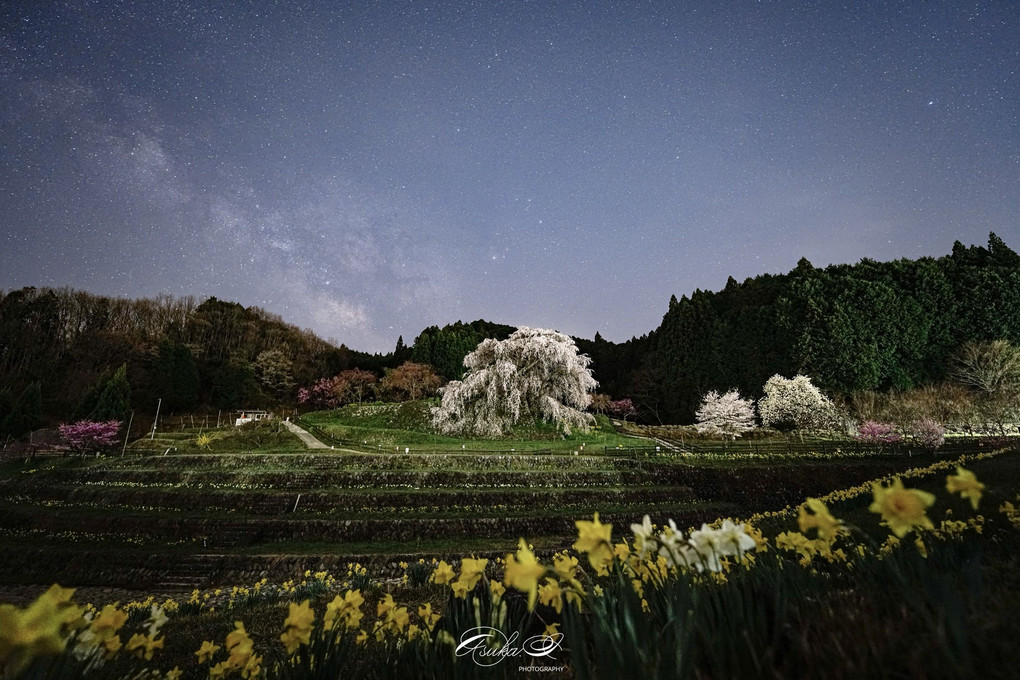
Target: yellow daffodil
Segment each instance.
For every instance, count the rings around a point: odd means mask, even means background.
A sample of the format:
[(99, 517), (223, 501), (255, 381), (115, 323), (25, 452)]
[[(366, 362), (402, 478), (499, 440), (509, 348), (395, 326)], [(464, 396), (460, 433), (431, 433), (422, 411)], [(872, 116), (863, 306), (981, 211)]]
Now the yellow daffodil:
[(432, 611), (431, 603), (424, 603), (418, 610), (418, 615), (428, 630), (431, 631), (440, 618), (439, 614)]
[(228, 662), (231, 668), (236, 668), (241, 669), (245, 668), (253, 655), (253, 642), (246, 632), (244, 625), (242, 621), (235, 621), (235, 630), (228, 634), (226, 638), (226, 649), (229, 654)]
[(126, 651), (146, 660), (151, 660), (155, 649), (163, 647), (163, 639), (154, 639), (150, 636), (141, 634), (134, 634), (125, 647)]
[(363, 616), (361, 608), (364, 603), (364, 598), (361, 594), (360, 589), (346, 591), (342, 599), (338, 594), (327, 606), (327, 610), (324, 618), (325, 626), (332, 629), (341, 620), (345, 621), (348, 628), (353, 629), (358, 627)]
[(546, 578), (544, 584), (538, 588), (538, 597), (540, 602), (544, 605), (553, 607), (557, 613), (562, 613), (562, 592), (559, 583), (554, 579), (550, 578)]
[(816, 548), (815, 543), (799, 532), (784, 532), (775, 537), (776, 548), (795, 551), (805, 560), (810, 560), (816, 552)]
[(951, 493), (959, 492), (962, 498), (969, 499), (974, 510), (977, 510), (982, 493), (985, 487), (983, 483), (979, 482), (973, 472), (966, 470), (958, 465), (956, 468), (957, 475), (947, 476), (946, 488)]
[(455, 573), (451, 566), (445, 561), (440, 561), (430, 577), (429, 581), (438, 585), (443, 585), (452, 582), (455, 577)]
[(106, 605), (91, 623), (90, 629), (99, 641), (104, 641), (117, 633), (126, 622), (128, 618), (128, 613), (116, 607), (116, 605)]
[(805, 533), (810, 529), (816, 529), (819, 538), (830, 541), (835, 540), (840, 528), (840, 522), (831, 515), (823, 502), (814, 498), (808, 498), (805, 504), (799, 507), (798, 525), (801, 533)]
[(529, 593), (528, 609), (533, 610), (537, 596), (538, 584), (539, 579), (546, 573), (546, 568), (539, 564), (534, 554), (528, 547), (524, 539), (520, 539), (519, 548), (516, 555), (507, 555), (504, 579), (504, 583), (520, 591)]
[(16, 676), (19, 671), (40, 655), (59, 654), (64, 648), (66, 637), (72, 624), (81, 620), (83, 610), (70, 602), (74, 591), (54, 585), (23, 610), (11, 605), (0, 605), (0, 667), (5, 667), (12, 676)]
[(469, 590), (474, 588), (480, 578), (481, 578), (488, 563), (488, 559), (482, 559), (464, 558), (461, 562), (461, 574), (460, 579), (465, 582), (465, 587)]
[(396, 629), (397, 632), (401, 632), (405, 629), (409, 622), (409, 614), (406, 607), (397, 607), (390, 611), (387, 617), (387, 623)]
[(494, 601), (501, 599), (504, 594), (506, 590), (502, 583), (496, 582), (490, 582), (489, 586), (491, 595)]
[(122, 642), (118, 634), (113, 636), (103, 641), (102, 645), (106, 658), (109, 659), (113, 658), (122, 647)]
[(873, 513), (880, 514), (884, 522), (897, 537), (901, 537), (916, 527), (934, 529), (933, 524), (926, 514), (926, 509), (934, 503), (935, 497), (930, 493), (916, 489), (905, 489), (901, 480), (897, 476), (891, 486), (884, 487), (877, 484), (873, 485), (874, 500), (868, 509)]
[(217, 645), (210, 641), (203, 641), (203, 642), (200, 648), (195, 654), (198, 658), (198, 663), (203, 663), (211, 660), (216, 651), (220, 650), (220, 646)]
[(453, 592), (454, 596), (460, 599), (466, 599), (469, 591), (468, 584), (460, 578), (450, 585)]
[(576, 557), (564, 553), (555, 555), (553, 559), (553, 564), (554, 568), (561, 580), (568, 580), (574, 578), (578, 565), (578, 561)]
[(391, 610), (397, 606), (391, 594), (387, 593), (382, 600), (379, 601), (377, 605), (377, 617), (382, 618)]
[(593, 521), (580, 520), (575, 522), (578, 532), (578, 540), (573, 544), (573, 548), (578, 551), (587, 553), (592, 567), (599, 571), (603, 571), (612, 561), (614, 554), (611, 539), (612, 525), (600, 523), (598, 513), (594, 513)]
[(315, 614), (310, 605), (310, 600), (306, 599), (299, 604), (289, 603), (289, 614), (284, 624), (284, 631), (280, 638), (287, 650), (288, 654), (294, 654), (302, 644), (309, 644)]
[(176, 666), (164, 675), (165, 680), (180, 680), (184, 672)]

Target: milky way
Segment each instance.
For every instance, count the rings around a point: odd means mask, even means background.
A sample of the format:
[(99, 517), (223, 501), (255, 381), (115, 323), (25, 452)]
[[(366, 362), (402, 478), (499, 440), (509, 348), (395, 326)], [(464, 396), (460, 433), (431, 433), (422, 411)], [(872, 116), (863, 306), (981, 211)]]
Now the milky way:
[(209, 295), (262, 307), (358, 350), (385, 351), (429, 325), (481, 318), (621, 341), (656, 327), (671, 295), (722, 287), (727, 279), (790, 270), (801, 256), (815, 264), (947, 254), (954, 240), (983, 244), (991, 230), (1020, 247), (1019, 4), (1012, 2), (882, 2), (865, 3), (793, 2), (398, 2), (364, 3), (14, 2), (0, 10), (0, 287), (70, 286), (112, 296)]

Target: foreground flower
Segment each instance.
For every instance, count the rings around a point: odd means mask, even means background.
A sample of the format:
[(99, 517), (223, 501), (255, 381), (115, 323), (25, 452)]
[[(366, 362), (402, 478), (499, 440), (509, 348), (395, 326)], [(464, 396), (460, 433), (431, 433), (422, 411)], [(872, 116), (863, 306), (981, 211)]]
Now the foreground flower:
[(836, 538), (840, 528), (840, 523), (829, 511), (823, 502), (814, 498), (808, 498), (803, 506), (799, 506), (798, 524), (801, 532), (805, 533), (812, 528), (816, 529), (818, 537), (831, 542)]
[(377, 617), (381, 618), (385, 616), (397, 606), (391, 594), (387, 593), (383, 599), (378, 602), (377, 607)]
[(719, 559), (722, 554), (719, 533), (703, 523), (701, 529), (692, 531), (688, 539), (688, 546), (693, 549), (695, 556), (692, 561), (689, 555), (685, 556), (689, 561), (691, 566), (695, 567), (700, 572), (706, 570), (716, 572), (723, 570)]
[(151, 661), (154, 650), (163, 647), (163, 639), (155, 639), (152, 635), (134, 634), (125, 647), (126, 651), (133, 653), (140, 658)]
[(455, 574), (451, 566), (445, 561), (440, 561), (430, 578), (430, 582), (440, 585), (444, 585), (453, 581)]
[(435, 625), (440, 620), (440, 615), (432, 611), (431, 603), (428, 602), (420, 606), (417, 613), (429, 632), (431, 632)]
[(460, 579), (466, 582), (466, 586), (469, 590), (473, 588), (484, 574), (485, 569), (488, 563), (488, 559), (484, 559), (463, 558), (461, 562), (461, 574)]
[(150, 610), (150, 616), (145, 623), (150, 638), (155, 638), (162, 627), (169, 620), (165, 613), (164, 608), (154, 604)]
[(974, 510), (977, 510), (985, 485), (978, 481), (974, 473), (959, 466), (956, 467), (957, 475), (947, 476), (947, 481), (946, 488), (951, 493), (959, 492), (962, 498), (969, 499)]
[(522, 537), (516, 555), (507, 555), (504, 579), (504, 583), (520, 591), (528, 593), (529, 597), (528, 606), (529, 610), (533, 610), (537, 596), (538, 581), (546, 572), (546, 568), (539, 564), (534, 554), (528, 547), (526, 543)]
[(202, 645), (198, 651), (194, 653), (198, 658), (198, 663), (203, 663), (211, 660), (216, 651), (220, 650), (220, 646), (210, 641), (203, 641)]
[(654, 527), (650, 519), (650, 515), (644, 515), (642, 523), (638, 524), (636, 523), (630, 525), (635, 538), (634, 544), (640, 558), (644, 558), (654, 544), (653, 534)]
[(41, 655), (58, 654), (63, 651), (67, 634), (72, 625), (81, 619), (82, 611), (70, 601), (74, 591), (54, 585), (24, 610), (11, 605), (0, 605), (0, 668), (4, 668), (11, 676), (15, 676), (35, 658)]
[(344, 621), (349, 629), (357, 629), (363, 616), (361, 607), (364, 603), (364, 598), (361, 594), (360, 589), (346, 591), (343, 598), (338, 595), (328, 604), (324, 620), (325, 627), (330, 629)]
[(931, 494), (922, 490), (905, 488), (898, 476), (888, 488), (876, 484), (872, 486), (874, 500), (868, 509), (873, 513), (880, 514), (884, 522), (897, 537), (901, 537), (916, 527), (934, 529), (933, 524), (926, 514), (926, 509), (934, 503), (935, 497)]
[(118, 608), (114, 605), (107, 604), (100, 612), (92, 622), (90, 626), (91, 631), (100, 642), (110, 638), (117, 633), (126, 622), (128, 618), (128, 613)]
[(552, 578), (546, 578), (544, 584), (540, 586), (538, 591), (539, 601), (544, 605), (553, 607), (557, 613), (561, 613), (563, 601), (562, 598), (562, 591), (558, 582)]
[(757, 544), (753, 538), (747, 534), (743, 524), (736, 524), (729, 519), (725, 519), (717, 531), (717, 545), (722, 555), (742, 556), (747, 551), (756, 548)]
[(488, 559), (463, 558), (461, 562), (461, 574), (457, 581), (450, 583), (456, 597), (463, 599), (467, 598), (467, 593), (473, 589), (484, 574)]
[(578, 532), (578, 540), (573, 544), (573, 548), (578, 551), (587, 553), (592, 567), (601, 573), (612, 562), (614, 554), (611, 538), (612, 525), (600, 523), (598, 513), (594, 513), (593, 521), (580, 520), (575, 522)]
[(314, 613), (310, 606), (310, 600), (306, 599), (299, 604), (289, 603), (289, 614), (284, 625), (284, 631), (280, 638), (287, 650), (288, 654), (294, 654), (302, 644), (309, 644), (314, 618)]
[[(257, 677), (260, 671), (262, 657), (255, 655), (254, 651), (253, 642), (247, 633), (242, 621), (235, 621), (235, 630), (226, 636), (226, 649), (229, 654), (228, 660), (217, 665), (223, 668), (224, 673), (234, 669), (242, 670), (242, 677), (249, 678)], [(211, 675), (214, 669), (209, 669)]]

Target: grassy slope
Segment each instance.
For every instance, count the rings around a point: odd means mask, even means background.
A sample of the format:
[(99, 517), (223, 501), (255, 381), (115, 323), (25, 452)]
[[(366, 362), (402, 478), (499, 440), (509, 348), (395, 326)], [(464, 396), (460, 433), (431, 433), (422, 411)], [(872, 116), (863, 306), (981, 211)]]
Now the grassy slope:
[(351, 404), (334, 411), (320, 411), (303, 415), (302, 420), (340, 440), (382, 449), (408, 447), (430, 450), (521, 451), (550, 450), (574, 451), (582, 447), (594, 449), (649, 445), (649, 441), (618, 434), (607, 418), (599, 415), (596, 427), (587, 433), (577, 432), (564, 436), (551, 424), (538, 422), (518, 427), (510, 436), (500, 439), (457, 438), (436, 434), (430, 425), (429, 410), (434, 404), (427, 400), (397, 404), (377, 403)]

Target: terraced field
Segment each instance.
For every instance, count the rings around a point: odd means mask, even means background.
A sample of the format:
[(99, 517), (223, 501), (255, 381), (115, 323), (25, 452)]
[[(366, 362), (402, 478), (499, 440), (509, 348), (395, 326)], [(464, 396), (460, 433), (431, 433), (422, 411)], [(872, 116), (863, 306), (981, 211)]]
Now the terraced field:
[(0, 464), (0, 584), (30, 583), (116, 586), (170, 591), (249, 582), (265, 576), (282, 580), (311, 569), (344, 572), (349, 561), (372, 565), (375, 573), (396, 572), (397, 562), (422, 556), (505, 555), (525, 535), (542, 551), (566, 547), (576, 535), (573, 522), (599, 510), (602, 519), (624, 528), (648, 512), (659, 522), (673, 517), (681, 526), (797, 502), (806, 495), (865, 480), (906, 465), (907, 461), (880, 459), (852, 462), (699, 466), (668, 459), (598, 455), (498, 453), (360, 453), (293, 449), (290, 444), (267, 451), (177, 452), (157, 441), (120, 456), (79, 459), (54, 457)]

